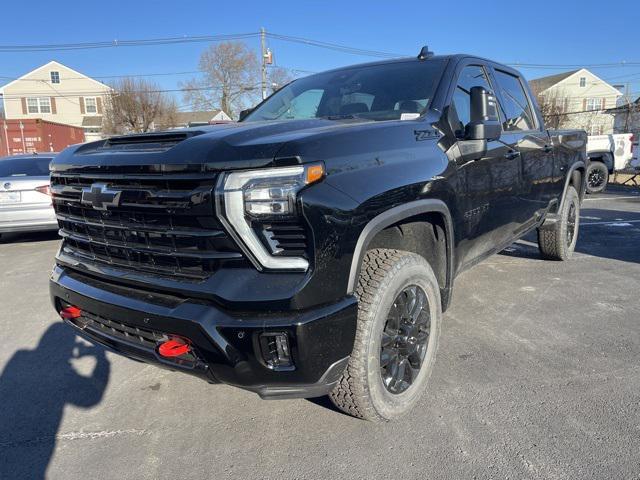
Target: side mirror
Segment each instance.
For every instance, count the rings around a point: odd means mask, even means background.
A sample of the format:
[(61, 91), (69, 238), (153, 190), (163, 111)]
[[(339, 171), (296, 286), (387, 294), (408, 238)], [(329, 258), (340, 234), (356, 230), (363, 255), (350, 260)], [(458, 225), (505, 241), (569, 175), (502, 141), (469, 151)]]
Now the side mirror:
[(493, 93), (479, 86), (470, 88), (470, 121), (465, 128), (465, 139), (470, 140), (494, 140), (499, 138), (502, 130), (500, 121), (497, 110), (497, 100)]
[(250, 108), (248, 109), (242, 110), (239, 115), (239, 121), (241, 121), (254, 110), (254, 108)]

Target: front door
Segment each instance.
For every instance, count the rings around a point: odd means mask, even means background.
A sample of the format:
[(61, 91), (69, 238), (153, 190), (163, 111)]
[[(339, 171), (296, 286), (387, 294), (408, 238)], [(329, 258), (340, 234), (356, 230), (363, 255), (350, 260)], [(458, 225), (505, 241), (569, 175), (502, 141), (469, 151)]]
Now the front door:
[[(459, 213), (456, 227), (461, 234), (458, 246), (459, 264), (464, 267), (512, 238), (517, 208), (518, 196), (522, 183), (522, 177), (520, 153), (516, 147), (505, 142), (501, 139), (487, 142), (487, 149), (485, 155), (478, 159), (458, 162), (457, 169), (462, 194), (458, 199)], [(463, 135), (464, 126), (470, 121), (470, 89), (475, 86), (480, 86), (489, 91), (495, 91), (489, 81), (486, 69), (481, 65), (467, 65), (461, 70), (450, 105), (454, 111), (455, 123), (460, 126), (459, 138)], [(458, 140), (458, 149), (464, 150), (466, 140)]]

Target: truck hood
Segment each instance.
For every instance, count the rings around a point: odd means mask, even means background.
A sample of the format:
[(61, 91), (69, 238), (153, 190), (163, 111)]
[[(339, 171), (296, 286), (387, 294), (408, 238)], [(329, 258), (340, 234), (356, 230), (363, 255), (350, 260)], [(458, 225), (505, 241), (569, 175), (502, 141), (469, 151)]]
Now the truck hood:
[(134, 165), (138, 166), (153, 165), (191, 166), (208, 170), (223, 170), (271, 166), (300, 161), (290, 154), (284, 159), (278, 159), (278, 153), (285, 143), (302, 140), (306, 137), (316, 137), (342, 130), (368, 128), (377, 122), (354, 119), (338, 120), (311, 119), (264, 122), (231, 123), (204, 127), (147, 134), (123, 136), (70, 147), (54, 158), (51, 169), (58, 171), (85, 169), (97, 170), (103, 167)]

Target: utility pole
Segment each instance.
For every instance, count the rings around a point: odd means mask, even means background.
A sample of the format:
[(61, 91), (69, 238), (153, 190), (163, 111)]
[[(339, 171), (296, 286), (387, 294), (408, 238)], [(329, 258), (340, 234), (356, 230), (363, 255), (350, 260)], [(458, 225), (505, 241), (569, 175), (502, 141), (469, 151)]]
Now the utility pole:
[(261, 45), (261, 84), (262, 100), (266, 99), (267, 95), (267, 61), (266, 38), (266, 32), (263, 26), (260, 31)]

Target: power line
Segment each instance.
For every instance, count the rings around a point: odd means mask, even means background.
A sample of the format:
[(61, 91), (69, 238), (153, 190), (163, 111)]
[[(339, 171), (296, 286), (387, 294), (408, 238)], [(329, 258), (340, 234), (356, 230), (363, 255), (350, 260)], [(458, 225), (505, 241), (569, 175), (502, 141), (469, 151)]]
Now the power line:
[(626, 62), (628, 61), (622, 61), (620, 62), (612, 63), (590, 64), (530, 64), (514, 62), (516, 63), (507, 63), (507, 65), (517, 68), (549, 69), (568, 69), (591, 68), (614, 68), (636, 66), (640, 66), (640, 62), (636, 61)]
[[(108, 75), (94, 76), (88, 75), (84, 77), (63, 77), (63, 80), (84, 80), (88, 77), (92, 79), (108, 79), (117, 78), (140, 77), (170, 76), (194, 74), (203, 73), (196, 69), (195, 71), (171, 72), (161, 72), (142, 74), (128, 74)], [(11, 81), (49, 82), (48, 78), (37, 79), (31, 78), (12, 77), (4, 75), (0, 75), (0, 79), (3, 79)]]
[(39, 52), (46, 51), (55, 51), (78, 50), (107, 48), (163, 45), (189, 43), (215, 42), (245, 39), (255, 37), (260, 34), (257, 32), (250, 32), (248, 33), (192, 36), (172, 37), (155, 38), (128, 40), (120, 40), (116, 39), (108, 41), (87, 42), (58, 44), (39, 44), (17, 45), (0, 45), (0, 52), (5, 53)]
[[(5, 95), (3, 99), (19, 99), (24, 98), (47, 97), (60, 98), (84, 96), (98, 96), (110, 94), (108, 91), (103, 90), (101, 91), (85, 91), (67, 92), (56, 95), (49, 95), (43, 92), (23, 93), (19, 95)], [(191, 87), (187, 88), (165, 89), (141, 90), (126, 92), (129, 93), (161, 93), (178, 92), (201, 91), (221, 90), (223, 86), (205, 86), (201, 87)], [(247, 86), (243, 88), (246, 91), (251, 91), (256, 90), (259, 86)]]
[(279, 34), (275, 33), (267, 32), (266, 35), (271, 38), (288, 42), (323, 48), (356, 55), (389, 58), (402, 57), (407, 55), (388, 52), (351, 47), (344, 45), (321, 41), (300, 37)]

